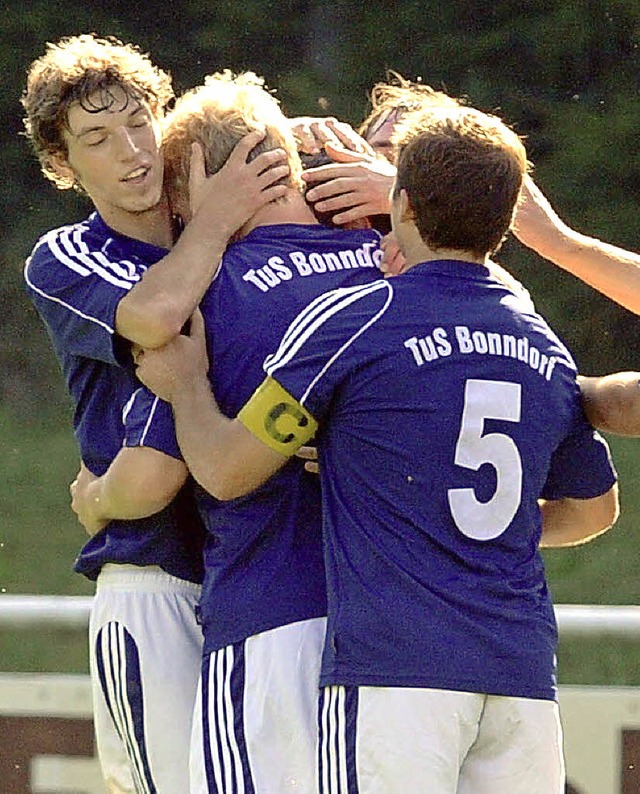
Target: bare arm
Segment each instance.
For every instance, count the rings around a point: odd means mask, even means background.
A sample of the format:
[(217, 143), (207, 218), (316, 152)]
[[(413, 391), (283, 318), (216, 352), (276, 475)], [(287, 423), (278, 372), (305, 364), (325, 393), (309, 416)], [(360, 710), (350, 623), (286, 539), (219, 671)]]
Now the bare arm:
[(513, 231), (517, 238), (525, 245), (563, 269), (571, 273), (595, 289), (634, 313), (640, 314), (640, 255), (614, 246), (579, 233), (567, 226), (558, 216), (544, 195), (531, 179), (526, 178), (521, 201), (518, 206)]
[(620, 372), (600, 377), (579, 377), (578, 381), (581, 390), (584, 410), (590, 423), (599, 430), (623, 436), (640, 437), (640, 372)]
[(264, 136), (260, 131), (246, 136), (236, 147), (223, 168), (211, 177), (205, 177), (203, 154), (196, 146), (191, 158), (190, 192), (197, 192), (197, 209), (175, 246), (164, 258), (147, 271), (142, 279), (120, 302), (116, 315), (116, 330), (122, 336), (144, 347), (159, 347), (177, 334), (200, 301), (219, 265), (220, 260), (230, 238), (259, 208), (284, 194), (286, 186), (272, 184), (288, 173), (284, 151), (275, 150), (261, 154), (250, 163), (246, 162), (248, 154)]
[(604, 533), (616, 522), (619, 512), (618, 487), (616, 483), (609, 491), (598, 497), (587, 499), (579, 499), (565, 498), (557, 500), (539, 500), (543, 521), (543, 527), (540, 545), (543, 548), (562, 547), (580, 545), (586, 543)]
[(114, 519), (139, 519), (155, 514), (171, 502), (186, 480), (187, 470), (184, 463), (154, 449), (142, 447), (122, 448), (103, 476), (97, 478), (83, 464), (77, 477), (70, 487), (72, 508), (89, 534), (93, 535)]
[(137, 358), (139, 379), (150, 389), (172, 405), (178, 442), (187, 466), (194, 479), (207, 491), (218, 499), (227, 500), (239, 497), (255, 489), (286, 463), (287, 457), (276, 452), (260, 441), (236, 419), (229, 419), (221, 413), (213, 395), (207, 375), (208, 365), (203, 319), (199, 311), (192, 316), (190, 336), (179, 335), (160, 350), (144, 350)]

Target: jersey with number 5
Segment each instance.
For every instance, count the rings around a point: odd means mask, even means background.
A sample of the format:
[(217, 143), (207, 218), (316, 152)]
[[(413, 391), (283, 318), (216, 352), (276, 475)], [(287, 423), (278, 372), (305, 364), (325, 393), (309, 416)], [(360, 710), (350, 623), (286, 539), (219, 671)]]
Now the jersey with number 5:
[(616, 480), (606, 444), (583, 418), (573, 358), (541, 317), (478, 264), (442, 261), (419, 264), (400, 278), (327, 293), (316, 300), (291, 325), (278, 351), (266, 360), (267, 384), (243, 410), (242, 419), (251, 429), (261, 428), (276, 448), (318, 421), (329, 601), (329, 620), (321, 683), (439, 688), (546, 699), (555, 698), (556, 625), (538, 547), (542, 531), (538, 498), (592, 498), (609, 490)]

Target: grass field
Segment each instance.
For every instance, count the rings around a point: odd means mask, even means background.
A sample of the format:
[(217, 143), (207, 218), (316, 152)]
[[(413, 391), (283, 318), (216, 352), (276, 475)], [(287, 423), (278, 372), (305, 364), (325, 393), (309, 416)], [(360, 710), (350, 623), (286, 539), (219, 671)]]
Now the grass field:
[[(35, 423), (0, 408), (0, 424), (3, 438), (2, 473), (0, 480), (0, 591), (13, 594), (37, 593), (42, 594), (83, 595), (92, 593), (92, 584), (72, 571), (73, 559), (85, 538), (69, 508), (68, 485), (77, 471), (77, 453), (68, 428), (68, 417), (57, 414), (45, 422)], [(637, 486), (637, 474), (640, 470), (640, 440), (610, 438), (620, 478), (622, 514), (617, 526), (597, 541), (582, 547), (545, 552), (549, 582), (555, 603), (640, 604), (640, 490)], [(0, 631), (0, 671), (42, 671), (83, 672), (88, 667), (84, 632), (56, 632)], [(561, 683), (640, 685), (640, 642), (613, 642), (574, 641), (561, 643), (559, 657)]]

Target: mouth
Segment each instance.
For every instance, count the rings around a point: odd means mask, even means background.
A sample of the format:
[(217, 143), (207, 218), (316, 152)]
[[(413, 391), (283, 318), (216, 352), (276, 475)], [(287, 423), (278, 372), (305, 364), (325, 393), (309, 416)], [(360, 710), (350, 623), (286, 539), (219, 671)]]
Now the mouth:
[(139, 166), (130, 172), (124, 177), (119, 181), (126, 183), (137, 183), (143, 181), (146, 177), (149, 172), (150, 172), (150, 168), (145, 166)]

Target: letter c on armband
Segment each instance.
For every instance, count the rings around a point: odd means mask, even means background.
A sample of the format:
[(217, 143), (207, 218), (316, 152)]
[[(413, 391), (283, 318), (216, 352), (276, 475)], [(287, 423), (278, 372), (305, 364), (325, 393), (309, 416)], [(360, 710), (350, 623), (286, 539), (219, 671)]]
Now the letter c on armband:
[(272, 449), (285, 456), (293, 456), (299, 447), (311, 439), (317, 430), (318, 424), (312, 415), (279, 384), (272, 377), (267, 377), (238, 415), (238, 420), (257, 438)]

